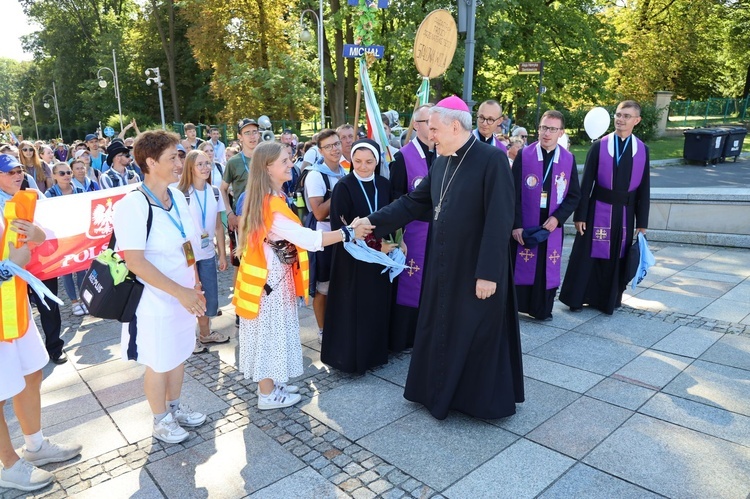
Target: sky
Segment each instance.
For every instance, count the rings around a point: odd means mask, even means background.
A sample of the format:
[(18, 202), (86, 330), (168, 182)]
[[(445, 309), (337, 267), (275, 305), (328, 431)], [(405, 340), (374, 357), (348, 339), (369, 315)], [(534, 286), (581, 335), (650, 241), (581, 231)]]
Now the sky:
[(0, 58), (9, 58), (17, 60), (32, 60), (32, 54), (23, 52), (20, 37), (35, 31), (34, 26), (30, 25), (26, 17), (18, 0), (2, 0), (3, 6), (2, 10), (3, 20), (3, 26), (0, 30)]

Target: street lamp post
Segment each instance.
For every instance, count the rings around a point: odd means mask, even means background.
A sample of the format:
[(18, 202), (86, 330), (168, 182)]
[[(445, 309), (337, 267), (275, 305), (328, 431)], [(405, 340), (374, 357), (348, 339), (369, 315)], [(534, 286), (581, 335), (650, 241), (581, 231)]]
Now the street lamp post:
[(301, 12), (300, 19), (300, 26), (302, 30), (300, 34), (300, 40), (303, 42), (308, 42), (312, 39), (309, 30), (303, 25), (303, 18), (305, 13), (309, 13), (315, 17), (317, 21), (318, 54), (320, 66), (320, 100), (321, 122), (321, 129), (325, 128), (325, 105), (324, 82), (324, 70), (323, 47), (323, 0), (319, 0), (319, 14), (310, 9), (306, 9)]
[[(31, 104), (32, 114), (34, 122), (36, 134), (36, 139), (39, 139), (38, 125), (35, 110), (33, 99), (31, 99)], [(25, 111), (24, 115), (28, 116), (28, 111)]]
[(18, 117), (19, 126), (21, 130), (21, 135), (23, 135), (23, 127), (21, 119), (21, 114), (19, 111), (18, 105), (16, 103), (15, 108), (16, 112), (16, 116)]
[(99, 69), (97, 73), (98, 83), (101, 88), (107, 88), (107, 81), (101, 77), (101, 70), (107, 70), (112, 74), (114, 83), (114, 90), (118, 105), (118, 111), (121, 130), (122, 132), (123, 128), (123, 124), (120, 93), (119, 86), (119, 82), (117, 70), (115, 50), (113, 49), (112, 53), (113, 59), (113, 63), (114, 71), (107, 67), (103, 67)]
[(56, 94), (56, 89), (54, 80), (52, 84), (53, 88), (53, 95), (47, 94), (43, 95), (43, 104), (45, 108), (49, 109), (50, 105), (47, 99), (50, 96), (53, 100), (56, 114), (57, 118), (60, 135), (60, 138), (63, 139), (63, 136), (59, 111), (57, 95)]
[[(160, 107), (162, 126), (163, 129), (166, 129), (164, 109), (163, 101), (162, 88), (163, 85), (160, 74), (160, 70), (157, 66), (156, 68), (149, 68), (145, 70), (145, 75), (148, 77), (146, 81), (146, 85), (151, 85), (152, 82), (156, 83), (159, 97)], [(154, 76), (150, 76), (153, 72)]]

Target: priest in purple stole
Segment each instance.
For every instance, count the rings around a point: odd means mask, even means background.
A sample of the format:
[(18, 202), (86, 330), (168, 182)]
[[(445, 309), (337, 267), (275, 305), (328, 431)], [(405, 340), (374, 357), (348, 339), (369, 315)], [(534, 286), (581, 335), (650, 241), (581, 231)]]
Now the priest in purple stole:
[[(541, 320), (551, 320), (555, 295), (560, 284), (563, 246), (563, 225), (577, 207), (581, 195), (575, 159), (571, 153), (558, 145), (558, 140), (564, 133), (564, 117), (559, 111), (547, 111), (542, 116), (539, 128), (539, 141), (524, 148), (517, 156), (512, 167), (516, 191), (516, 205), (513, 235), (514, 274), (519, 311)], [(540, 226), (549, 232), (548, 239), (535, 246), (523, 240), (523, 230)]]
[[(410, 268), (402, 272), (395, 282), (395, 302), (392, 309), (389, 343), (389, 350), (397, 352), (413, 347), (417, 323), (423, 273), (425, 266), (425, 254), (430, 218), (428, 214), (424, 219), (411, 222), (404, 227), (404, 242), (408, 249), (407, 262)], [(396, 153), (390, 166), (391, 198), (395, 200), (413, 191), (427, 174), (435, 156), (433, 149), (434, 145), (429, 139), (428, 122), (430, 103), (416, 108), (413, 118), (413, 124), (415, 135), (412, 140)]]
[(477, 113), (477, 128), (472, 132), (476, 138), (482, 142), (498, 148), (507, 154), (508, 151), (506, 146), (496, 138), (495, 133), (500, 127), (503, 121), (502, 114), (502, 107), (496, 100), (486, 100), (480, 104)]
[(649, 152), (645, 144), (632, 133), (633, 129), (640, 121), (641, 106), (636, 101), (622, 101), (615, 112), (615, 132), (594, 143), (588, 153), (581, 186), (582, 197), (574, 217), (577, 233), (559, 298), (574, 311), (579, 311), (583, 305), (587, 304), (610, 315), (621, 305), (622, 295), (628, 281), (626, 270), (627, 252), (632, 245), (635, 229), (645, 234), (648, 222), (650, 202), (650, 175)]

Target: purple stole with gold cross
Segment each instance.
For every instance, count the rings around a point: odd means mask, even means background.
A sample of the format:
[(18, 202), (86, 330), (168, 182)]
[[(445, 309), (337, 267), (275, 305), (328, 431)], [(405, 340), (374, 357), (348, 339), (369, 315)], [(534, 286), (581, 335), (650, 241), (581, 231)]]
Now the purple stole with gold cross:
[[(628, 240), (626, 206), (622, 207), (621, 216), (614, 220), (613, 205), (601, 200), (595, 200), (595, 206), (591, 253), (591, 258), (610, 259), (611, 228), (616, 224), (621, 225), (620, 258), (624, 257)], [(608, 190), (612, 190), (614, 183), (615, 169), (614, 132), (601, 139), (599, 154), (597, 185)], [(633, 161), (628, 193), (634, 192), (639, 186), (642, 180), (646, 161), (645, 144), (632, 134), (632, 143)]]
[[(410, 268), (401, 273), (399, 277), (396, 303), (400, 305), (417, 308), (419, 304), (429, 222), (413, 221), (405, 226), (403, 240), (407, 247), (408, 259), (406, 263)], [(405, 162), (407, 177), (407, 192), (413, 192), (428, 172), (428, 165), (422, 149), (416, 137), (401, 149)]]
[[(521, 190), (522, 202), (522, 223), (524, 228), (540, 226), (541, 202), (546, 166), (543, 162), (541, 146), (536, 142), (522, 149), (522, 186)], [(551, 192), (547, 195), (550, 216), (561, 205), (568, 191), (572, 168), (575, 168), (572, 154), (558, 145), (553, 156)], [(550, 235), (547, 241), (546, 262), (546, 290), (553, 289), (560, 285), (563, 232), (563, 220)], [(529, 248), (519, 245), (517, 250), (514, 276), (516, 285), (533, 285), (536, 277), (537, 259), (540, 247)]]

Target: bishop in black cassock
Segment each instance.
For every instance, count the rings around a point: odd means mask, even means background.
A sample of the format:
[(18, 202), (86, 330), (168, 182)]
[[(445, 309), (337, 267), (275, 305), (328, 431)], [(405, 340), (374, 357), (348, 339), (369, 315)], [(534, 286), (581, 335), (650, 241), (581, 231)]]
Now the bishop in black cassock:
[(506, 155), (499, 149), (480, 142), (471, 133), (471, 116), (465, 103), (454, 95), (440, 102), (431, 111), (428, 126), (438, 154), (429, 172), (416, 189), (358, 223), (372, 224), (378, 238), (428, 214), (431, 221), (415, 342), (404, 395), (409, 400), (421, 403), (438, 419), (445, 419), (451, 408), (479, 418), (495, 419), (515, 414), (515, 404), (524, 401), (524, 392), (519, 327), (509, 248), (509, 242), (514, 219), (514, 184)]

